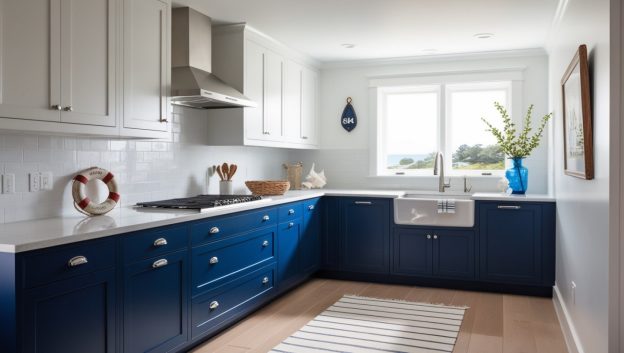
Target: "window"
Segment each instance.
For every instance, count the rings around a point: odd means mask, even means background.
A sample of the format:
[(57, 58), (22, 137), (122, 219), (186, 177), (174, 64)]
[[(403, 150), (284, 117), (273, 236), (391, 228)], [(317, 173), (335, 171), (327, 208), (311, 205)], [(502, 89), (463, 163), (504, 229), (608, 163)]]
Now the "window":
[(494, 124), (502, 127), (502, 121), (493, 104), (498, 102), (510, 111), (512, 81), (496, 81), (494, 82), (471, 82), (395, 87), (378, 87), (378, 98), (377, 175), (431, 175), (437, 151), (442, 152), (445, 158), (445, 169), (448, 175), (500, 175), (505, 168), (505, 157), (481, 119), (483, 117)]

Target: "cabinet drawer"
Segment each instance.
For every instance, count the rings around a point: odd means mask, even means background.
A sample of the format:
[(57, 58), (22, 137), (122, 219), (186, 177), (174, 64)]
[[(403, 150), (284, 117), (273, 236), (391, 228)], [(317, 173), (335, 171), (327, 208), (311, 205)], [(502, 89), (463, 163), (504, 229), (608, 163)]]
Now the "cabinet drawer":
[(115, 239), (110, 239), (90, 241), (74, 245), (48, 249), (25, 256), (22, 261), (23, 271), (23, 282), (25, 287), (32, 287), (65, 279), (79, 275), (85, 274), (115, 266)]
[(214, 244), (209, 244), (192, 250), (192, 270), (193, 296), (207, 290), (218, 281), (224, 280), (229, 277), (263, 261), (267, 261), (274, 258), (275, 251), (274, 242), (276, 233), (274, 227), (238, 237), (230, 238)]
[(192, 323), (192, 336), (193, 338), (211, 329), (218, 328), (218, 325), (246, 310), (251, 310), (253, 305), (252, 301), (268, 296), (274, 287), (275, 266), (274, 265), (256, 271), (224, 285), (193, 300), (191, 309)]
[(279, 222), (285, 222), (303, 217), (303, 203), (292, 203), (279, 207)]
[(172, 227), (135, 233), (126, 236), (122, 238), (124, 263), (127, 263), (160, 255), (182, 249), (188, 246), (188, 234), (186, 225), (185, 226)]
[(277, 209), (273, 208), (260, 211), (247, 213), (219, 218), (212, 219), (196, 224), (191, 227), (191, 234), (193, 246), (200, 244), (219, 240), (229, 236), (244, 232), (250, 231), (257, 228), (273, 225), (277, 223)]

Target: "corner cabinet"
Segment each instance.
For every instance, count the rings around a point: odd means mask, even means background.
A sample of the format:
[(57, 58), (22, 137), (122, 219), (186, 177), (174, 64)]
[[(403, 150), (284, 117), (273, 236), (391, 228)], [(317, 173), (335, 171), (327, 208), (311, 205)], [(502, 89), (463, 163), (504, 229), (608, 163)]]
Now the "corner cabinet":
[[(167, 118), (167, 96), (169, 68), (169, 3), (156, 0), (23, 0), (0, 0), (0, 129), (61, 134), (83, 134), (109, 136), (146, 137), (166, 137), (167, 124), (151, 125), (143, 121), (133, 125), (138, 110), (155, 119)], [(133, 62), (121, 59), (133, 54), (142, 65), (140, 70), (132, 66)], [(135, 107), (134, 112), (128, 113), (128, 106)], [(154, 25), (153, 16), (158, 16), (159, 21)], [(155, 46), (160, 50), (156, 57)], [(154, 4), (160, 12), (155, 13)], [(135, 130), (126, 130), (131, 125)], [(139, 49), (142, 56), (135, 54)], [(135, 75), (128, 74), (129, 68)], [(153, 100), (160, 100), (158, 106)], [(154, 66), (159, 66), (156, 74)], [(134, 17), (132, 21), (125, 20)]]
[(318, 91), (319, 87), (317, 63), (245, 25), (216, 26), (213, 30), (213, 73), (240, 91), (257, 104), (255, 108), (221, 109), (208, 112), (210, 126), (208, 139), (212, 145), (240, 145), (311, 149), (318, 148)]

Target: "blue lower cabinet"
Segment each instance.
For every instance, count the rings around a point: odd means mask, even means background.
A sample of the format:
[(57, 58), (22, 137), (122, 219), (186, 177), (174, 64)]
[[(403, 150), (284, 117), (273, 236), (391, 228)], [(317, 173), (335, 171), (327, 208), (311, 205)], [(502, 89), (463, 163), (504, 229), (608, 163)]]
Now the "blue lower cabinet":
[(22, 303), (23, 315), (21, 321), (21, 352), (30, 353), (85, 353), (114, 353), (116, 349), (116, 333), (115, 278), (114, 268), (81, 276), (28, 290), (24, 294)]
[(278, 277), (277, 281), (277, 285), (281, 290), (289, 287), (300, 279), (302, 275), (301, 259), (300, 255), (301, 220), (292, 220), (292, 221), (284, 223), (278, 225), (277, 242), (277, 258), (278, 264), (277, 273)]
[(335, 271), (339, 270), (340, 246), (340, 197), (324, 197), (321, 215), (322, 217), (321, 244), (321, 269), (326, 270)]
[(124, 271), (123, 310), (123, 341), (124, 353), (154, 352), (167, 352), (185, 343), (188, 338), (187, 322), (188, 290), (188, 252), (185, 250), (146, 260), (127, 266)]
[(212, 290), (193, 299), (191, 307), (192, 335), (193, 339), (215, 332), (231, 322), (251, 311), (270, 297), (274, 289), (275, 264), (260, 269), (217, 287)]
[(303, 216), (302, 231), (300, 245), (301, 269), (306, 274), (311, 274), (315, 272), (320, 268), (321, 254), (321, 238), (322, 216), (322, 205), (321, 200), (318, 198), (303, 202)]
[(390, 200), (373, 198), (341, 198), (340, 203), (340, 269), (347, 272), (382, 273), (389, 273), (390, 224), (391, 215), (390, 208)]
[(396, 230), (393, 239), (393, 260), (392, 273), (399, 275), (407, 275), (411, 276), (418, 275), (430, 276), (433, 272), (432, 259), (432, 252), (433, 242), (431, 232), (427, 230), (415, 229), (407, 229), (403, 228)]
[[(554, 229), (551, 235), (543, 231), (542, 207), (547, 207), (540, 204), (523, 203), (483, 202), (479, 205), (480, 253), (480, 268), (479, 275), (481, 280), (519, 284), (534, 284), (539, 285), (543, 283), (543, 256), (542, 251), (545, 238), (554, 237)], [(554, 260), (554, 251), (547, 255)]]
[(475, 236), (473, 231), (450, 230), (435, 230), (432, 232), (433, 244), (433, 274), (439, 277), (465, 279), (475, 279), (475, 243), (474, 238)]

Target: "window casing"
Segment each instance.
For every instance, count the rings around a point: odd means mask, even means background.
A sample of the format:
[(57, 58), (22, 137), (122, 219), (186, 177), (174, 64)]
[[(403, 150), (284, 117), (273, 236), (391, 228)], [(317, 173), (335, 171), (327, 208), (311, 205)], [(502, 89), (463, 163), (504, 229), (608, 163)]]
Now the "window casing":
[[(511, 115), (514, 110), (512, 103), (512, 88), (517, 85), (510, 79), (499, 79), (488, 81), (463, 81), (455, 82), (448, 80), (442, 83), (388, 86), (380, 85), (376, 87), (377, 103), (377, 120), (375, 142), (374, 167), (372, 171), (376, 176), (429, 176), (433, 174), (433, 165), (436, 152), (441, 151), (444, 156), (446, 175), (469, 175), (473, 176), (490, 175), (503, 175), (507, 161), (481, 119), (483, 116), (495, 125), (502, 126), (500, 115), (495, 109), (493, 104), (495, 100), (503, 105)], [(411, 106), (405, 103), (411, 99), (416, 103)], [(408, 136), (414, 137), (411, 141)]]

